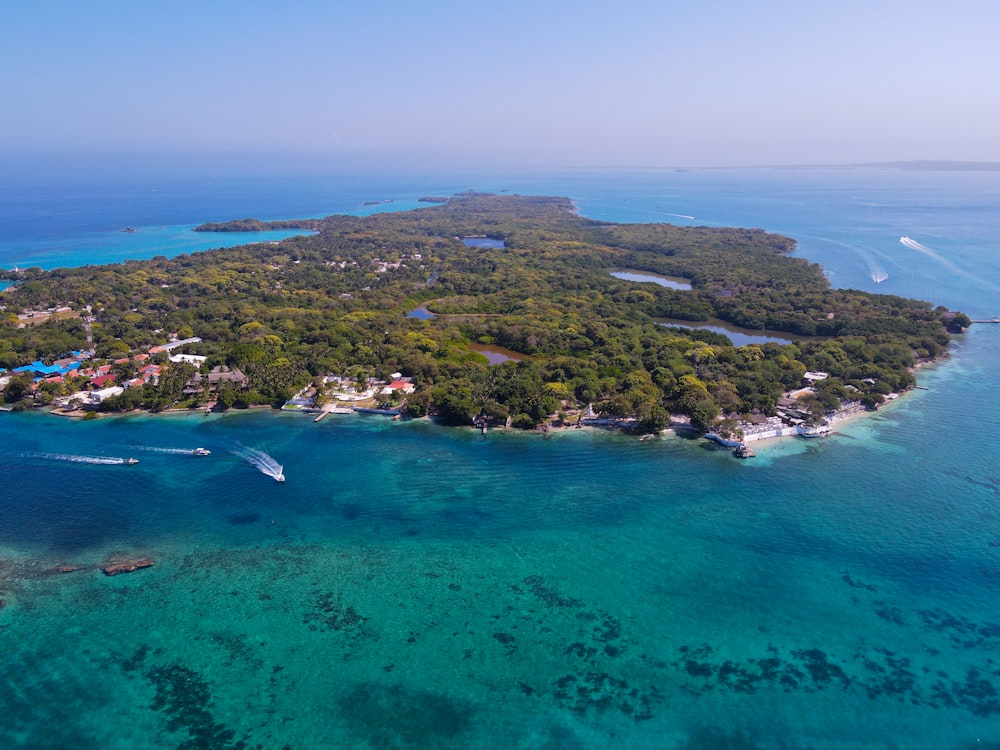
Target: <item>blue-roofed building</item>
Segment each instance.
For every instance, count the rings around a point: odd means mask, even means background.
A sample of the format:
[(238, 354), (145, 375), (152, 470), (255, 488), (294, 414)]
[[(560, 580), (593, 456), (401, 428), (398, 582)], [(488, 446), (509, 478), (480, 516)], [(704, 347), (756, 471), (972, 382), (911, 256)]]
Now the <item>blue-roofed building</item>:
[(81, 363), (75, 360), (67, 364), (58, 364), (46, 365), (42, 360), (36, 360), (30, 364), (13, 369), (12, 372), (17, 373), (32, 373), (43, 376), (62, 375), (80, 367)]

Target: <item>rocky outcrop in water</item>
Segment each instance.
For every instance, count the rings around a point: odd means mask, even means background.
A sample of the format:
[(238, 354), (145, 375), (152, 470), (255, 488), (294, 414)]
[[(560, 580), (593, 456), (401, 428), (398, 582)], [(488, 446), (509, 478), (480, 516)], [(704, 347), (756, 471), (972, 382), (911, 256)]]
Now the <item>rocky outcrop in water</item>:
[(102, 569), (103, 573), (108, 576), (113, 576), (125, 573), (130, 573), (140, 569), (149, 567), (154, 564), (154, 560), (149, 558), (138, 558), (118, 561), (105, 565)]

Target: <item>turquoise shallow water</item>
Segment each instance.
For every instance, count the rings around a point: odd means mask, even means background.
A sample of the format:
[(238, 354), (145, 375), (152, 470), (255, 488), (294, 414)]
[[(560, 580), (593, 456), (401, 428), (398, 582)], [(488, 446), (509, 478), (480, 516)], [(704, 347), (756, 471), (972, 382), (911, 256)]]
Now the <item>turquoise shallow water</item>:
[(164, 176), (151, 173), (130, 177), (76, 177), (60, 180), (0, 175), (0, 268), (36, 266), (47, 269), (88, 264), (120, 263), (129, 259), (147, 259), (160, 255), (170, 256), (254, 242), (277, 241), (303, 232), (286, 231), (251, 233), (197, 233), (192, 231), (198, 224), (250, 217), (266, 220), (322, 217), (333, 214), (366, 215), (391, 210), (402, 210), (425, 206), (416, 200), (434, 181), (376, 181), (345, 177), (334, 179), (270, 176), (251, 179)]
[[(983, 325), (957, 342), (948, 361), (920, 372), (921, 389), (874, 415), (842, 425), (831, 440), (771, 442), (743, 463), (699, 440), (675, 437), (641, 441), (614, 433), (585, 430), (542, 436), (442, 428), (424, 421), (397, 423), (377, 417), (332, 415), (318, 425), (302, 415), (270, 413), (120, 418), (83, 423), (36, 415), (0, 414), (0, 579), (7, 604), (0, 612), (0, 746), (27, 748), (186, 747), (503, 748), (972, 748), (1000, 744), (1000, 455), (994, 434), (1000, 326)], [(928, 255), (908, 250), (882, 219), (861, 222), (851, 208), (889, 190), (858, 175), (795, 213), (813, 208), (811, 233), (842, 244), (816, 243), (813, 259), (863, 281), (868, 267), (848, 245), (867, 233), (887, 235), (882, 252), (901, 268), (887, 280), (908, 291), (936, 275), (937, 301), (984, 316), (998, 313), (986, 285), (995, 283), (996, 196), (973, 178), (962, 202), (928, 176), (919, 190), (905, 174), (898, 199), (913, 204), (902, 233), (937, 251), (957, 269), (981, 276), (974, 286)], [(743, 216), (761, 202), (775, 204), (763, 226), (780, 219), (783, 195), (809, 193), (768, 174), (757, 185), (708, 177), (727, 189), (712, 201), (708, 187), (694, 193), (709, 207)], [(654, 209), (666, 188), (646, 177), (605, 179), (605, 190)], [(94, 567), (121, 554), (153, 557), (153, 568), (108, 579)], [(924, 210), (938, 193), (961, 206), (947, 216), (931, 212), (940, 240), (921, 230)], [(265, 453), (283, 466), (288, 481), (280, 485), (245, 457), (248, 448)], [(70, 457), (138, 457), (136, 466), (81, 462)], [(599, 207), (588, 181), (562, 184)], [(829, 204), (847, 207), (838, 223), (824, 223)], [(197, 445), (212, 450), (207, 458), (180, 454)], [(676, 213), (702, 214), (686, 202)]]

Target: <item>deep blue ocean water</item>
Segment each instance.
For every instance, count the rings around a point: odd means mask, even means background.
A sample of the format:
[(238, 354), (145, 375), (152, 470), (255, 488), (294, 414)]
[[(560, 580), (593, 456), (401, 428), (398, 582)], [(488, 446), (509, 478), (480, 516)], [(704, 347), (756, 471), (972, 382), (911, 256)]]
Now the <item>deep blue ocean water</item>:
[[(37, 414), (0, 414), (0, 639), (0, 746), (14, 748), (191, 748), (1000, 748), (1000, 407), (1000, 325), (978, 325), (955, 342), (950, 359), (918, 373), (922, 388), (823, 441), (777, 440), (743, 463), (699, 440), (675, 437), (641, 441), (612, 432), (574, 431), (549, 437), (443, 428), (427, 423), (335, 414), (318, 424), (301, 415), (264, 412), (70, 421)], [(1000, 174), (858, 170), (712, 170), (385, 177), (83, 180), (0, 185), (0, 266), (76, 265), (191, 251), (189, 226), (237, 217), (282, 218), (424, 206), (416, 198), (468, 189), (569, 195), (584, 215), (606, 220), (762, 227), (798, 238), (797, 254), (821, 264), (835, 285), (925, 298), (983, 319), (1000, 314)], [(107, 579), (94, 567), (119, 555), (154, 557), (154, 568)], [(288, 481), (281, 485), (248, 458), (252, 448), (282, 464)], [(181, 454), (198, 445), (213, 451), (207, 458)], [(135, 467), (106, 462), (129, 455), (141, 460)]]

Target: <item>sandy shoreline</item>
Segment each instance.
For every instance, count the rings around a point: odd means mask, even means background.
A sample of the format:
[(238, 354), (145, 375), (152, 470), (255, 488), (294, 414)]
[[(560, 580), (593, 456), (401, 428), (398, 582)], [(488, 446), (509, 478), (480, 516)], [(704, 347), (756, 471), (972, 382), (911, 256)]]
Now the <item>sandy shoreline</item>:
[[(683, 424), (674, 424), (656, 433), (636, 433), (636, 423), (623, 420), (596, 421), (589, 424), (579, 419), (583, 411), (573, 414), (561, 424), (547, 423), (530, 430), (521, 430), (505, 426), (489, 426), (483, 435), (498, 431), (505, 434), (539, 435), (544, 438), (581, 431), (592, 433), (596, 431), (614, 432), (626, 436), (635, 436), (639, 442), (654, 438), (685, 437), (690, 439), (697, 433), (701, 438), (706, 436), (700, 430)], [(206, 411), (203, 407), (165, 410), (158, 413), (140, 409), (126, 412), (99, 413), (90, 411), (59, 408), (38, 410), (50, 415), (73, 419), (97, 419), (131, 416), (170, 417), (213, 417), (218, 418), (231, 413), (239, 414), (264, 410), (284, 413), (283, 409), (277, 409), (269, 405), (256, 405), (243, 409), (232, 409), (224, 411)], [(881, 411), (892, 408), (920, 385), (897, 394), (873, 411), (863, 410), (830, 420), (831, 436), (837, 436), (837, 428), (877, 414)], [(767, 449), (786, 439), (803, 437), (797, 434), (775, 435), (762, 438), (751, 438), (745, 441), (756, 449)], [(918, 364), (913, 370), (922, 369), (940, 363), (936, 361)], [(428, 420), (435, 422), (433, 417), (404, 418), (404, 421)], [(481, 432), (483, 427), (470, 425), (466, 428)], [(720, 445), (720, 449), (729, 449)]]

